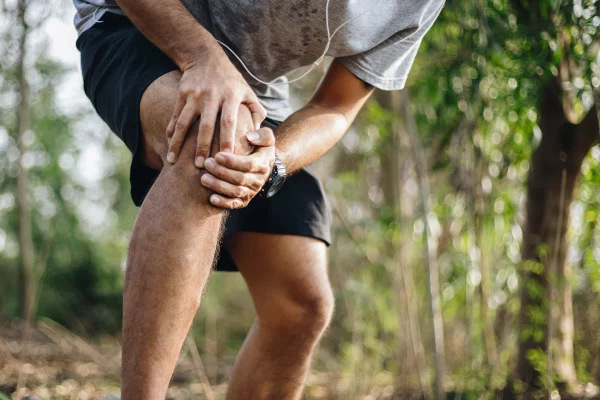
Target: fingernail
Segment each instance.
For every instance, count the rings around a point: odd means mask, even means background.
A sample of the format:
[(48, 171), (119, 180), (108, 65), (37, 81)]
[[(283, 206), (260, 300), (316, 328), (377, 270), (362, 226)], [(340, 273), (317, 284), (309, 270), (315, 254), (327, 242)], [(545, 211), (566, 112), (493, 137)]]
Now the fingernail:
[(216, 165), (214, 161), (215, 160), (209, 159), (205, 162), (205, 166), (210, 169), (214, 168)]
[(176, 157), (174, 152), (170, 152), (168, 155), (167, 160), (169, 163), (174, 163)]
[(255, 129), (258, 130), (259, 130), (261, 126), (260, 122), (259, 124), (256, 124)]
[(259, 139), (260, 137), (260, 135), (256, 132), (248, 132), (250, 133), (246, 134), (247, 139), (251, 141), (255, 141)]
[(204, 157), (200, 156), (199, 155), (196, 159), (196, 166), (199, 168), (203, 168), (204, 166)]
[(204, 174), (201, 179), (202, 183), (207, 184), (209, 185), (213, 183), (214, 181), (213, 177), (207, 174)]
[(215, 158), (218, 162), (222, 163), (226, 162), (226, 157), (222, 154), (217, 154), (215, 157)]
[(218, 196), (214, 195), (213, 194), (210, 198), (211, 203), (216, 204), (220, 203), (220, 199), (221, 200)]

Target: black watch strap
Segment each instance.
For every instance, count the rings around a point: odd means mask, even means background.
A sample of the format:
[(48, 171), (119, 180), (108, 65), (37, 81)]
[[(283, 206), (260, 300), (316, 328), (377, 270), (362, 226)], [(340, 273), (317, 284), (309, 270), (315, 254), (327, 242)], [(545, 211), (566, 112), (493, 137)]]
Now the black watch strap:
[(274, 196), (279, 190), (283, 185), (286, 179), (287, 175), (286, 168), (283, 162), (276, 156), (274, 163), (273, 168), (269, 177), (263, 186), (263, 187), (259, 193), (261, 197), (269, 198)]

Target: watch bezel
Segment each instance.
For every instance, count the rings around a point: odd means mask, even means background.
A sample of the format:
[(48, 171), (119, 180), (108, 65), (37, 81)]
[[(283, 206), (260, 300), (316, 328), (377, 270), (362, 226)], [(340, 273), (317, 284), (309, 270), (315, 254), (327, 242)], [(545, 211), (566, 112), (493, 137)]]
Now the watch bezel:
[(287, 175), (285, 166), (281, 160), (276, 155), (270, 177), (263, 187), (260, 194), (266, 198), (271, 198), (280, 190), (284, 183), (286, 179)]

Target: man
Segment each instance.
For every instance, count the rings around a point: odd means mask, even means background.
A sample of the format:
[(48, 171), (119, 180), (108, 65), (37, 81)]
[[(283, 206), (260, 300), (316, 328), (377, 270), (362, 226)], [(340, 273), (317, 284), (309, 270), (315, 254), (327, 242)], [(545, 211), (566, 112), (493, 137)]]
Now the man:
[[(74, 0), (85, 90), (99, 114), (134, 153), (131, 169), (132, 198), (141, 208), (132, 233), (125, 277), (124, 299), (122, 399), (163, 399), (181, 347), (196, 311), (216, 257), (216, 269), (239, 270), (247, 283), (258, 315), (237, 358), (229, 386), (228, 399), (299, 399), (315, 347), (331, 316), (334, 304), (326, 270), (326, 246), (329, 242), (329, 217), (320, 183), (303, 168), (329, 150), (345, 132), (375, 87), (389, 91), (402, 89), (421, 40), (439, 13), (444, 0), (300, 0), (183, 0)], [(293, 114), (289, 108), (285, 74), (299, 67), (318, 64), (326, 54), (334, 59), (311, 101)]]

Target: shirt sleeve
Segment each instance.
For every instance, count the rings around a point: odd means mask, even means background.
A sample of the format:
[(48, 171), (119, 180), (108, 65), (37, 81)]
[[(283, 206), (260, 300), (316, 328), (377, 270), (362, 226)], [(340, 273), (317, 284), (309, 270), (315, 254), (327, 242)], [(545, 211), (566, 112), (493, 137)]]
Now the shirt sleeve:
[(379, 89), (386, 90), (399, 90), (404, 88), (406, 80), (422, 40), (437, 18), (443, 7), (445, 1), (431, 1), (423, 10), (418, 19), (413, 23), (411, 28), (406, 29), (397, 33), (370, 50), (356, 55), (339, 58), (345, 67), (356, 76), (365, 82)]

